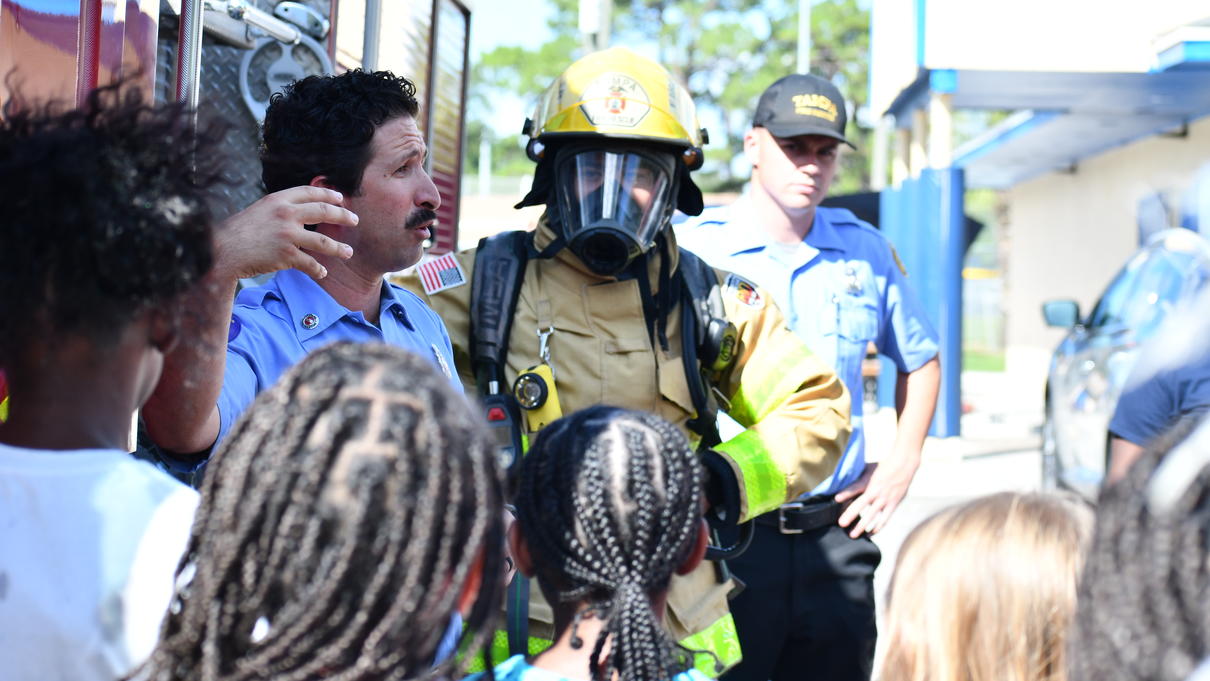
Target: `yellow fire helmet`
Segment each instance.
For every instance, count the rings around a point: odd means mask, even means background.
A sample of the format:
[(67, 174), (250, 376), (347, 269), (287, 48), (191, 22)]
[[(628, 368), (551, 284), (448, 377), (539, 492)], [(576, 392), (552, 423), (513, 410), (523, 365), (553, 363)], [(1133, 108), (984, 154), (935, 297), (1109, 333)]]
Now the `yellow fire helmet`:
[(540, 160), (546, 144), (556, 137), (599, 136), (622, 140), (650, 141), (684, 148), (683, 159), (689, 170), (696, 170), (702, 163), (702, 145), (708, 141), (706, 131), (699, 127), (693, 102), (688, 92), (663, 66), (626, 48), (616, 47), (589, 54), (575, 62), (562, 73), (543, 94), (531, 119), (527, 120), (523, 133), (531, 138), (527, 149), (534, 160)]
[(550, 146), (576, 142), (589, 142), (594, 138), (640, 145), (654, 144), (680, 149), (674, 206), (693, 216), (702, 211), (701, 193), (689, 176), (689, 171), (700, 168), (704, 157), (702, 146), (708, 142), (707, 131), (699, 126), (694, 104), (687, 90), (663, 66), (626, 48), (616, 47), (592, 53), (574, 62), (543, 93), (532, 117), (526, 120), (523, 132), (528, 138), (527, 155), (538, 164), (532, 191), (516, 206), (546, 204), (551, 183), (551, 154), (547, 153)]

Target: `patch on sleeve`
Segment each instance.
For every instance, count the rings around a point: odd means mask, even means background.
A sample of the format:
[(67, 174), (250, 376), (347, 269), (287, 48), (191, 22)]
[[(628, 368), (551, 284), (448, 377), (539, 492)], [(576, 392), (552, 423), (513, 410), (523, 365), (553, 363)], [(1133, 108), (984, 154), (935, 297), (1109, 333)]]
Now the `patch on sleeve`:
[(733, 273), (729, 273), (724, 283), (725, 295), (735, 295), (736, 299), (742, 303), (751, 307), (759, 308), (764, 306), (764, 300), (757, 288), (755, 284)]
[(893, 246), (891, 246), (888, 244), (893, 258), (898, 268), (903, 276), (906, 277), (908, 276), (906, 269)]
[(436, 258), (422, 263), (417, 266), (417, 272), (421, 280), (425, 292), (430, 295), (448, 289), (467, 284), (467, 277), (453, 253), (447, 253)]

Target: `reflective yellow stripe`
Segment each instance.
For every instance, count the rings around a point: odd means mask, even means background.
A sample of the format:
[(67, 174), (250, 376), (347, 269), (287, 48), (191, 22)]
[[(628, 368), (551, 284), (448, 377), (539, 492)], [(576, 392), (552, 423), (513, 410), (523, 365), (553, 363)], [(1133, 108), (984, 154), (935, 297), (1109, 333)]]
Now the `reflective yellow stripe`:
[(714, 449), (732, 461), (739, 470), (740, 478), (740, 522), (744, 521), (774, 509), (784, 503), (787, 492), (787, 484), (785, 474), (776, 464), (759, 434), (751, 430), (746, 430)]
[[(741, 498), (740, 520), (744, 521), (774, 509), (785, 501), (787, 486), (785, 474), (776, 464), (769, 446), (758, 433), (750, 429), (714, 448), (733, 462), (740, 476)], [(802, 373), (798, 368), (809, 363), (812, 357), (810, 350), (800, 343), (791, 343), (782, 349), (783, 353), (773, 371), (758, 372), (750, 370), (744, 372), (738, 390), (732, 398), (728, 414), (741, 424), (750, 425), (759, 422), (775, 411), (801, 388)], [(792, 442), (781, 446), (794, 446)]]
[(679, 641), (682, 646), (692, 651), (709, 651), (719, 658), (717, 662), (710, 654), (699, 652), (694, 655), (694, 667), (702, 673), (715, 679), (728, 669), (739, 663), (743, 657), (734, 621), (729, 613), (712, 623), (707, 629)]
[(782, 354), (773, 371), (769, 371), (762, 376), (755, 376), (753, 371), (748, 370), (743, 373), (740, 386), (731, 401), (728, 413), (742, 424), (756, 423), (774, 411), (790, 396), (798, 391), (802, 383), (802, 374), (797, 369), (803, 364), (808, 363), (813, 354), (802, 343), (796, 343), (781, 350)]
[(8, 411), (9, 398), (6, 396), (0, 403), (0, 422), (7, 421)]
[[(494, 633), (491, 645), (491, 652), (493, 664), (499, 664), (511, 657), (509, 649), (507, 631), (498, 630)], [(552, 645), (551, 641), (541, 638), (529, 637), (527, 645), (527, 655), (532, 657), (544, 651)], [(467, 674), (485, 671), (486, 666), (484, 657), (480, 651), (474, 651), (474, 655), (466, 661), (466, 670)]]
[[(717, 657), (718, 663), (708, 652), (694, 652), (694, 667), (711, 678), (716, 678), (728, 669), (739, 663), (742, 657), (738, 636), (732, 616), (728, 613), (717, 620), (706, 629), (680, 641), (681, 645), (691, 651), (710, 651)], [(494, 633), (491, 645), (493, 663), (498, 664), (510, 658), (507, 636), (507, 632), (498, 630)], [(541, 638), (529, 637), (526, 654), (531, 657), (544, 651), (551, 646), (552, 642)], [(465, 669), (468, 674), (485, 671), (486, 667), (483, 655), (478, 651), (467, 661)]]

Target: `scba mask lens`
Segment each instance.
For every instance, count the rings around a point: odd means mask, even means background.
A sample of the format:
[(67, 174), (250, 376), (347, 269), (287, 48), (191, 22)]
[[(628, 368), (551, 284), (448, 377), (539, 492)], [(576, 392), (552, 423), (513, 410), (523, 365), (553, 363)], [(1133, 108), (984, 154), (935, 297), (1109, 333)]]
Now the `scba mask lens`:
[(671, 153), (650, 152), (646, 150), (586, 148), (564, 150), (556, 166), (556, 190), (562, 216), (562, 229), (569, 248), (593, 271), (605, 275), (617, 275), (635, 259), (650, 249), (669, 216), (673, 186), (675, 156)]

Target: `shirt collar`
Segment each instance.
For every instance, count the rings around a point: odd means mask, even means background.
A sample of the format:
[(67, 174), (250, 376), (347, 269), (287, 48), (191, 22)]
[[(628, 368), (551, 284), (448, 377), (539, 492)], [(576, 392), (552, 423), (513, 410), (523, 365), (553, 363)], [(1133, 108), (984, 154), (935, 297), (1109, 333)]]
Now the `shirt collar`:
[(392, 314), (406, 327), (412, 331), (416, 330), (410, 319), (407, 310), (407, 306), (401, 292), (384, 279), (382, 283), (382, 289), (380, 305), (380, 319), (388, 314)]
[(828, 218), (829, 210), (816, 208), (813, 224), (804, 241), (809, 245), (818, 250), (844, 250), (844, 243), (835, 227)]
[[(341, 305), (309, 276), (296, 269), (280, 271), (275, 277), (275, 284), (289, 313), (291, 325), (300, 341), (305, 341), (321, 333), (347, 315), (360, 323), (366, 323), (360, 312), (353, 312)], [(408, 329), (413, 329), (402, 301), (384, 279), (380, 305), (380, 323), (383, 316), (393, 313)]]

